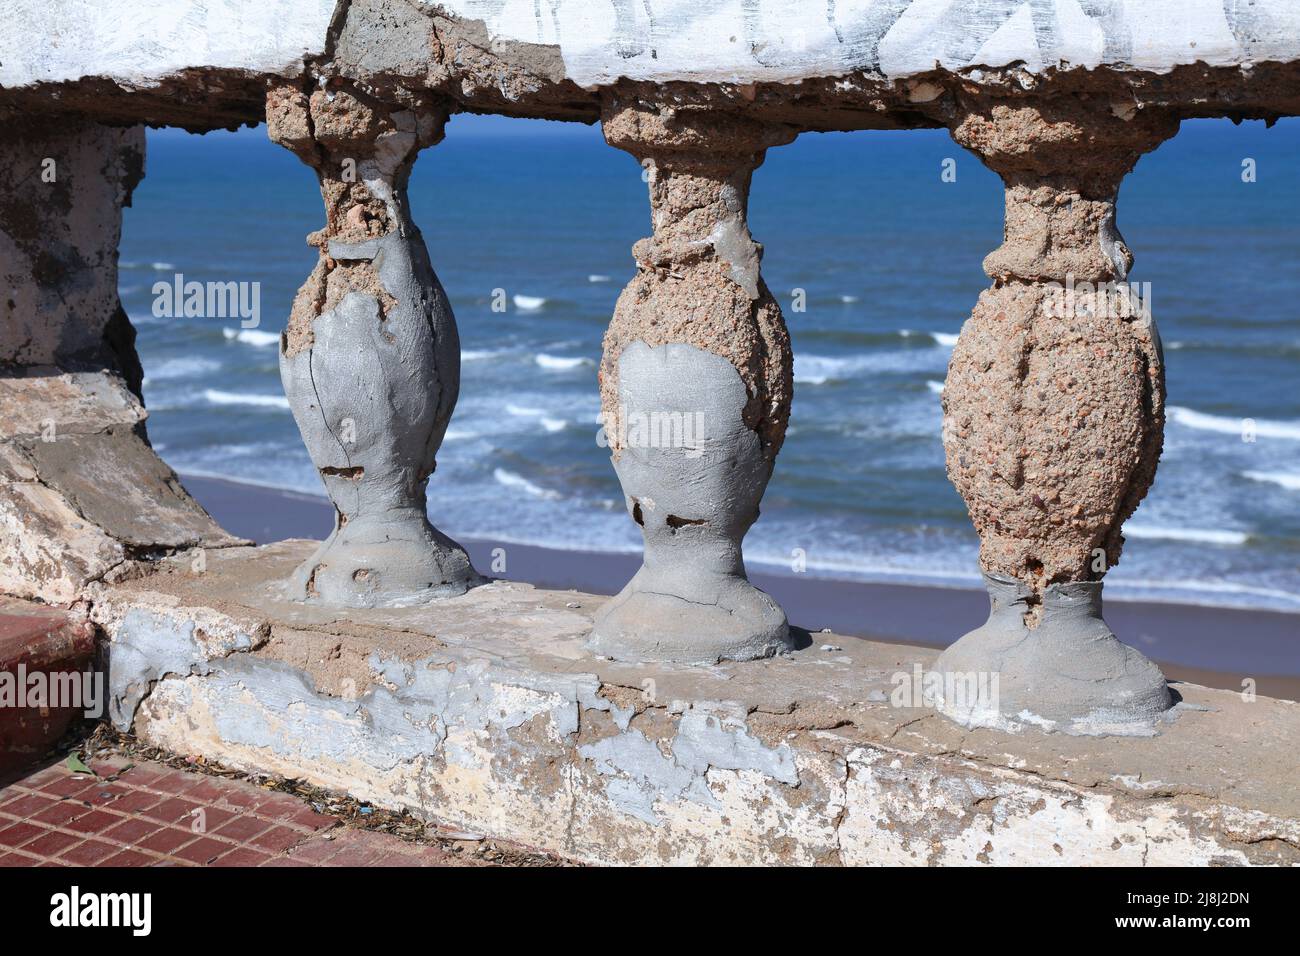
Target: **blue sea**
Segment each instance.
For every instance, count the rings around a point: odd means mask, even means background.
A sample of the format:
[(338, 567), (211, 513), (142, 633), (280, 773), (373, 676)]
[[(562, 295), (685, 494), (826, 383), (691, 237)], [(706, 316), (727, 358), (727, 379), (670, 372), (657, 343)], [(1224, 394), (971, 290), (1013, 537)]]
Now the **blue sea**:
[[(796, 548), (806, 555), (808, 574), (850, 579), (977, 586), (977, 539), (944, 472), (939, 394), (954, 340), (986, 280), (980, 261), (1002, 241), (1002, 190), (997, 178), (941, 131), (808, 134), (770, 154), (753, 179), (750, 227), (764, 247), (763, 274), (785, 311), (795, 350), (795, 398), (788, 437), (745, 551), (750, 566), (790, 570)], [(445, 142), (421, 154), (411, 181), (412, 207), (457, 317), (463, 349), (461, 398), (428, 491), (431, 519), (452, 535), (584, 550), (640, 551), (638, 528), (626, 515), (607, 451), (597, 445), (597, 367), (603, 330), (633, 266), (629, 247), (650, 229), (645, 187), (634, 159), (605, 145), (597, 127), (461, 115), (450, 122)], [(1130, 281), (1150, 284), (1150, 302), (1166, 347), (1170, 419), (1157, 483), (1128, 526), (1123, 562), (1108, 575), (1108, 597), (1300, 610), (1300, 120), (1276, 124), (1195, 121), (1141, 162), (1122, 188), (1119, 226), (1138, 260)], [(195, 136), (176, 130), (150, 131), (146, 174), (124, 219), (120, 280), (122, 300), (138, 329), (151, 440), (177, 471), (323, 494), (281, 391), (276, 344), (294, 294), (316, 259), (303, 240), (323, 219), (314, 173), (255, 129)], [(261, 325), (244, 330), (237, 319), (155, 317), (153, 283), (184, 280), (260, 282)], [(956, 159), (956, 182), (939, 175), (947, 158)], [(1245, 159), (1254, 160), (1255, 182), (1242, 181)], [(503, 290), (507, 311), (492, 311), (495, 290)], [(1243, 419), (1253, 419), (1253, 441), (1243, 441)]]

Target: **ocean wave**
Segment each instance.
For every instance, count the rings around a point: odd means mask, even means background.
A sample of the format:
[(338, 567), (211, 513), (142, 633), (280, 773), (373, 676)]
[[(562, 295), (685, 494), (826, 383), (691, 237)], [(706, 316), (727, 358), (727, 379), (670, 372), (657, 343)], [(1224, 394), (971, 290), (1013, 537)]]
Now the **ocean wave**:
[(612, 277), (608, 275), (596, 274), (588, 274), (588, 281), (591, 283), (606, 283), (612, 281)]
[(958, 333), (935, 332), (929, 331), (919, 332), (915, 330), (905, 328), (898, 330), (898, 335), (903, 338), (912, 338), (918, 336), (929, 337), (936, 345), (948, 348), (954, 347), (959, 337)]
[(860, 297), (855, 295), (846, 294), (842, 294), (837, 297), (842, 304), (854, 304), (860, 301)]
[(837, 357), (803, 353), (796, 353), (794, 357), (794, 381), (801, 384), (822, 385), (828, 382), (853, 379), (867, 373), (901, 373), (921, 371), (938, 371), (944, 366), (938, 350), (895, 350), (876, 353)]
[(1255, 481), (1275, 484), (1285, 489), (1290, 490), (1300, 491), (1300, 473), (1275, 472), (1245, 471), (1242, 476)]
[(1127, 538), (1177, 541), (1203, 543), (1227, 546), (1236, 546), (1244, 544), (1250, 536), (1247, 532), (1232, 530), (1204, 529), (1181, 527), (1176, 528), (1150, 525), (1135, 525), (1126, 523), (1123, 528), (1123, 533)]
[(535, 357), (536, 364), (543, 368), (550, 370), (565, 371), (594, 364), (590, 359), (583, 357), (565, 357), (555, 356), (544, 353), (538, 353)]
[(536, 408), (523, 406), (507, 403), (504, 410), (509, 414), (521, 417), (540, 417), (545, 414), (545, 410)]
[(505, 354), (507, 350), (501, 349), (461, 349), (461, 361), (474, 361), (487, 360)]
[(932, 393), (941, 395), (944, 391), (945, 387), (945, 383), (943, 381), (935, 380), (927, 380), (926, 383), (927, 387)]
[(287, 398), (282, 396), (255, 394), (242, 394), (213, 389), (206, 389), (203, 394), (204, 399), (209, 403), (215, 405), (243, 405), (257, 407), (270, 407), (288, 410), (290, 406)]
[(542, 488), (519, 474), (500, 468), (496, 468), (493, 473), (495, 480), (500, 484), (506, 487), (523, 491), (528, 494), (538, 498), (549, 500), (555, 500), (561, 497), (557, 492)]
[(564, 430), (567, 424), (564, 420), (545, 417), (541, 417), (540, 422), (544, 429), (549, 433), (554, 433)]
[(512, 296), (512, 300), (516, 308), (523, 311), (536, 311), (541, 309), (547, 304), (548, 300), (544, 297), (539, 297), (520, 294), (516, 294)]
[(238, 329), (226, 327), (222, 329), (223, 337), (229, 341), (236, 341), (256, 347), (265, 347), (279, 344), (280, 334), (271, 332), (253, 329)]
[(155, 381), (194, 378), (217, 371), (221, 368), (221, 364), (214, 360), (197, 357), (169, 358), (157, 363), (150, 363), (144, 381), (145, 385)]
[(470, 430), (462, 429), (449, 429), (444, 433), (444, 441), (455, 441), (470, 440), (479, 437), (479, 433)]
[[(1214, 415), (1200, 412), (1181, 406), (1169, 406), (1167, 412), (1169, 419), (1177, 424), (1193, 429), (1240, 436), (1246, 432), (1246, 422), (1249, 417), (1233, 417)], [(1253, 424), (1253, 431), (1256, 437), (1300, 440), (1300, 422), (1293, 422), (1262, 419), (1249, 419)]]

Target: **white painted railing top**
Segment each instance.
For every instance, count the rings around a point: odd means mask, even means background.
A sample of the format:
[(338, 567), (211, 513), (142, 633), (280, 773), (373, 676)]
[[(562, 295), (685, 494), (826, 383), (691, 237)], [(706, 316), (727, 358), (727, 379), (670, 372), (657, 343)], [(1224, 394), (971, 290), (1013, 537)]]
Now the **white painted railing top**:
[[(932, 71), (1021, 64), (1032, 73), (1062, 67), (1133, 69), (1160, 72), (1199, 62), (1215, 67), (1300, 59), (1300, 4), (1294, 0), (552, 0), (369, 0), (366, 6), (439, 8), (466, 20), (483, 22), (499, 56), (511, 42), (558, 47), (568, 78), (588, 89), (621, 79), (710, 82), (794, 81), (871, 70), (896, 78)], [(0, 85), (9, 88), (103, 76), (122, 85), (148, 87), (187, 68), (292, 74), (305, 56), (323, 53), (335, 0), (116, 0), (0, 0)]]

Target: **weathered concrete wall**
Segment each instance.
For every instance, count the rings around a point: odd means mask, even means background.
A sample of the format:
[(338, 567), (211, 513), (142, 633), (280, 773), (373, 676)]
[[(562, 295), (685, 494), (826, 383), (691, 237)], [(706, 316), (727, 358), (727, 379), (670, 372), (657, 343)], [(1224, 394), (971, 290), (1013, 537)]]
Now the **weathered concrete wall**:
[(154, 745), (243, 767), (292, 775), (388, 806), (598, 863), (1095, 864), (1137, 865), (1300, 862), (1300, 796), (1285, 778), (1263, 779), (1258, 768), (1291, 766), (1300, 736), (1300, 707), (1182, 684), (1183, 704), (1154, 736), (1105, 740), (1032, 731), (1014, 735), (959, 728), (920, 708), (892, 707), (896, 675), (930, 663), (933, 652), (823, 635), (827, 642), (776, 660), (704, 667), (627, 665), (593, 657), (581, 647), (597, 597), (499, 582), (432, 607), (353, 611), (345, 621), (322, 609), (277, 600), (266, 583), (282, 577), (309, 551), (307, 542), (214, 554), (201, 575), (180, 558), (131, 583), (91, 588), (94, 619), (107, 633), (114, 719)]
[(1300, 93), (1294, 81), (1300, 52), (1300, 9), (1288, 0), (842, 0), (826, 4), (783, 0), (724, 0), (704, 5), (686, 0), (447, 0), (274, 0), (268, 3), (125, 0), (108, 8), (88, 0), (1, 0), (0, 15), (10, 27), (0, 39), (0, 110), (69, 110), (109, 119), (167, 123), (202, 129), (261, 120), (265, 80), (312, 72), (360, 80), (377, 88), (396, 85), (439, 92), (467, 109), (592, 122), (599, 117), (601, 91), (647, 85), (708, 90), (713, 102), (815, 130), (934, 125), (931, 106), (951, 87), (1104, 91), (1125, 104), (1175, 104), (1191, 115), (1285, 115), (1300, 112)]
[(0, 592), (55, 604), (70, 604), (88, 581), (99, 579), (132, 556), (194, 545), (221, 546), (234, 543), (185, 492), (174, 474), (149, 448), (144, 427), (146, 414), (139, 396), (141, 370), (134, 346), (134, 331), (120, 303), (117, 288), (117, 252), (122, 208), (144, 172), (143, 131), (139, 128), (114, 128), (83, 120), (63, 119), (8, 123), (0, 147), (0, 178), (9, 190), (0, 200), (0, 458)]

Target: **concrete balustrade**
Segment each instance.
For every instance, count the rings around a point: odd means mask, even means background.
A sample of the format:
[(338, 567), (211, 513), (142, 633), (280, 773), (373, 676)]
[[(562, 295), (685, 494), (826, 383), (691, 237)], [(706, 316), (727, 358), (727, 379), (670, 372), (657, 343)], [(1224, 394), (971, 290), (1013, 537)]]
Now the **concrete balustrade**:
[[(61, 606), (99, 628), (117, 725), (158, 746), (345, 789), (374, 801), (600, 862), (1300, 862), (1300, 802), (1265, 776), (1300, 744), (1295, 708), (1185, 684), (1180, 708), (1156, 666), (1118, 640), (1102, 618), (1102, 578), (1120, 558), (1123, 525), (1151, 486), (1162, 444), (1165, 372), (1154, 319), (1124, 285), (1132, 259), (1114, 222), (1122, 178), (1186, 118), (1300, 116), (1300, 14), (1288, 0), (1190, 2), (1176, 30), (1144, 2), (1007, 4), (985, 0), (849, 5), (757, 3), (712, 10), (577, 0), (553, 5), (357, 0), (332, 7), (307, 0), (177, 0), (169, 18), (134, 0), (106, 19), (87, 0), (53, 6), (20, 0), (0, 41), (0, 270), (9, 292), (0, 307), (0, 595)], [(983, 263), (991, 280), (957, 340), (943, 397), (946, 465), (979, 534), (991, 616), (942, 654), (842, 638), (798, 649), (782, 608), (747, 581), (741, 550), (784, 440), (793, 391), (790, 341), (746, 221), (750, 178), (768, 150), (806, 131), (943, 128), (1003, 178), (1005, 241)], [(460, 369), (455, 321), (409, 208), (405, 184), (416, 157), (460, 110), (601, 123), (607, 142), (641, 162), (653, 220), (605, 336), (599, 390), (612, 463), (645, 544), (643, 567), (611, 600), (480, 578), (462, 548), (428, 523), (425, 489), (456, 403)], [(123, 207), (143, 169), (142, 123), (207, 130), (266, 120), (269, 136), (317, 171), (325, 212), (317, 262), (288, 315), (279, 353), (286, 396), (338, 518), (327, 541), (248, 547), (217, 528), (148, 445), (131, 329), (116, 297), (116, 249)], [(940, 699), (942, 714), (887, 696), (889, 669), (916, 665), (953, 678), (996, 674), (999, 699)], [(40, 186), (42, 158), (56, 159), (58, 180)], [(1081, 734), (1127, 735), (1099, 750)]]

